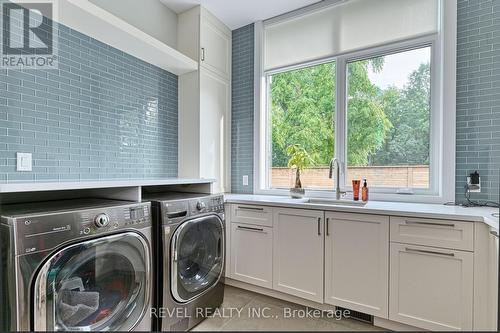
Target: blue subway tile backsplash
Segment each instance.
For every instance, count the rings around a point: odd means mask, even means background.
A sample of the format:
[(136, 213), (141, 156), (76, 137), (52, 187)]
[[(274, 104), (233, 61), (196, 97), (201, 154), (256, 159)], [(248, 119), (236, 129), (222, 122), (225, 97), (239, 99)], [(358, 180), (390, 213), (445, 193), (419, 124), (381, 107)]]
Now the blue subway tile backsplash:
[(460, 202), (464, 201), (464, 191), (467, 174), (477, 170), (481, 173), (482, 193), (472, 193), (472, 199), (499, 201), (500, 165), (500, 0), (458, 0), (457, 84), (457, 93), (456, 190), (456, 200)]
[[(231, 164), (232, 168), (231, 183), (231, 188), (233, 193), (253, 193), (253, 152), (254, 110), (254, 25), (251, 24), (233, 31), (232, 36), (232, 130)], [(243, 186), (243, 175), (247, 175), (249, 179), (249, 186)]]
[[(177, 76), (60, 24), (58, 47), (59, 69), (26, 69), (22, 70), (0, 69), (0, 181), (86, 180), (173, 177), (177, 176), (177, 126), (178, 112), (177, 103), (178, 89)], [(33, 153), (33, 172), (16, 172), (16, 152)]]

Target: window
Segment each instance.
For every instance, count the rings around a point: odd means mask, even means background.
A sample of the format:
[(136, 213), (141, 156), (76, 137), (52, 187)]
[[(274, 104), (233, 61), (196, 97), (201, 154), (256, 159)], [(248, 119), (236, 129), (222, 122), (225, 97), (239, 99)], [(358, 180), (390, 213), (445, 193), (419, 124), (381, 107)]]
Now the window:
[(342, 191), (351, 192), (353, 180), (366, 178), (371, 189), (371, 198), (378, 200), (433, 202), (454, 201), (456, 76), (455, 55), (456, 33), (456, 2), (439, 0), (389, 0), (385, 9), (375, 6), (369, 0), (353, 0), (320, 5), (266, 21), (256, 26), (257, 66), (260, 92), (256, 110), (255, 165), (255, 194), (287, 194), (288, 188), (295, 186), (295, 171), (289, 166), (293, 151), (307, 167), (301, 171), (301, 182), (309, 196), (331, 197), (336, 179), (329, 179), (329, 164), (333, 157), (340, 161), (341, 172), (338, 180)]
[(388, 55), (349, 62), (347, 68), (347, 185), (352, 184), (351, 180), (365, 178), (369, 179), (371, 187), (380, 187), (402, 189), (430, 189), (430, 127), (431, 105), (431, 46)]
[[(294, 186), (294, 173), (289, 164), (290, 146), (298, 146), (306, 154), (308, 167), (301, 174), (302, 186), (307, 189), (322, 190), (333, 190), (334, 180), (329, 178), (329, 163), (334, 156), (347, 163), (347, 175), (342, 181), (348, 190), (352, 180), (367, 178), (371, 187), (410, 191), (430, 188), (430, 170), (431, 62), (431, 46), (424, 47), (355, 60), (347, 60), (345, 85), (347, 93), (345, 112), (346, 125), (337, 127), (339, 134), (336, 138), (336, 82), (337, 70), (335, 61), (267, 74), (268, 108), (270, 120), (270, 133), (268, 181), (267, 187), (273, 189), (286, 189)], [(334, 149), (336, 139), (341, 140), (344, 131), (347, 135), (346, 146), (336, 155)]]
[(288, 166), (289, 155), (287, 150), (293, 145), (298, 145), (309, 155), (311, 168), (307, 169), (302, 175), (303, 187), (325, 189), (331, 182), (328, 178), (328, 165), (334, 153), (335, 101), (336, 67), (335, 61), (309, 67), (272, 74), (268, 76), (268, 87), (270, 99), (271, 144), (270, 151), (271, 160), (269, 172), (269, 188), (289, 188), (293, 185), (294, 177), (292, 172)]

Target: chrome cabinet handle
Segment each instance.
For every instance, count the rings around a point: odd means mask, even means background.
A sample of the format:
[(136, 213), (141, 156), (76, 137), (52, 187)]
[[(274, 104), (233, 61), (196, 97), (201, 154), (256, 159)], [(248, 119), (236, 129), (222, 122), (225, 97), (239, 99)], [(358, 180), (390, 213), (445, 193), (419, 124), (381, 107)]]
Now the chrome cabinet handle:
[(262, 228), (257, 228), (247, 227), (241, 226), (237, 226), (238, 229), (253, 231), (257, 231), (262, 232), (265, 230)]
[(321, 218), (318, 218), (317, 224), (318, 230), (318, 236), (322, 235), (321, 234)]
[(326, 236), (329, 236), (329, 218), (326, 218)]
[(253, 207), (248, 207), (238, 206), (237, 208), (241, 210), (246, 210), (259, 211), (263, 211), (264, 209), (265, 208)]
[(453, 253), (448, 253), (433, 251), (427, 250), (423, 250), (408, 248), (406, 248), (405, 251), (408, 252), (415, 252), (427, 254), (443, 255), (444, 256), (453, 257), (456, 255)]
[(449, 224), (444, 223), (428, 222), (410, 221), (406, 220), (405, 223), (411, 225), (411, 224), (424, 225), (438, 226), (449, 227), (454, 228), (455, 226), (456, 225), (451, 223)]
[(201, 61), (205, 61), (205, 49), (203, 46), (201, 49)]

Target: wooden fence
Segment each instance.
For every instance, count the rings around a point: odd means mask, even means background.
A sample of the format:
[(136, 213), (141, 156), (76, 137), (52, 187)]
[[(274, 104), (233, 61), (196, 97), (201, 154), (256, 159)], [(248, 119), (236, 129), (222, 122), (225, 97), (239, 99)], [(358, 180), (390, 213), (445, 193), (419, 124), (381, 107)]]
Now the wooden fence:
[[(429, 166), (418, 165), (416, 166), (391, 166), (349, 167), (347, 171), (347, 179), (349, 183), (354, 179), (360, 179), (367, 178), (370, 187), (374, 187), (381, 186), (386, 187), (407, 188), (428, 188), (429, 184)], [(317, 167), (304, 170), (301, 177), (302, 183), (305, 188), (333, 188), (334, 184), (333, 180), (328, 178), (329, 172), (328, 167)], [(272, 168), (271, 186), (274, 188), (288, 188), (293, 186), (294, 182), (294, 171), (287, 168)]]

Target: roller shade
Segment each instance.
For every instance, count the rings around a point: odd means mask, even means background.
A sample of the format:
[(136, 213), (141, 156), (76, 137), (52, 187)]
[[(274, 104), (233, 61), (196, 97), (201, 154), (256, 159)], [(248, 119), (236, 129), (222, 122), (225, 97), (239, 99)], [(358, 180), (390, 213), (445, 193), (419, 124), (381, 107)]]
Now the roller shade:
[(304, 15), (281, 22), (265, 23), (265, 50), (264, 65), (265, 71), (357, 50), (438, 32), (439, 23), (439, 0), (350, 0), (345, 2)]

